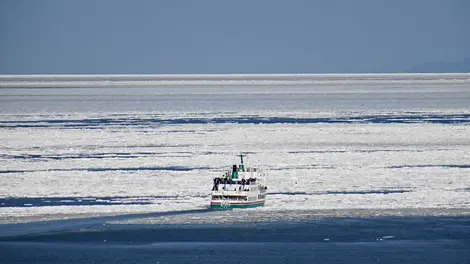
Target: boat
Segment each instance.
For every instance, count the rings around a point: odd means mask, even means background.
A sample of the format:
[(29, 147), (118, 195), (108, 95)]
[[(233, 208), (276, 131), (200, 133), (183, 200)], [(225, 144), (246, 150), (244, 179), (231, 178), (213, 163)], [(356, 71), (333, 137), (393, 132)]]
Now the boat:
[(210, 209), (222, 209), (245, 208), (259, 207), (264, 206), (267, 194), (266, 173), (256, 167), (246, 167), (244, 163), (244, 155), (240, 153), (240, 164), (234, 164), (231, 168), (227, 169), (221, 177), (214, 177), (210, 204)]

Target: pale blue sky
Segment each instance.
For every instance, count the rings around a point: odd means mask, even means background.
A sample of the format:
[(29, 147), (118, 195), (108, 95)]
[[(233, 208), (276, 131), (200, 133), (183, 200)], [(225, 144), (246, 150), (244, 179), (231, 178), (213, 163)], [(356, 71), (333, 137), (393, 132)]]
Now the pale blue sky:
[(1, 0), (0, 5), (0, 74), (60, 73), (284, 73), (367, 72), (401, 72), (418, 63), (440, 60), (459, 60), (470, 56), (470, 0), (328, 0), (320, 1), (236, 0), (192, 1), (164, 0), (160, 1), (118, 0), (82, 0), (78, 1), (60, 0)]

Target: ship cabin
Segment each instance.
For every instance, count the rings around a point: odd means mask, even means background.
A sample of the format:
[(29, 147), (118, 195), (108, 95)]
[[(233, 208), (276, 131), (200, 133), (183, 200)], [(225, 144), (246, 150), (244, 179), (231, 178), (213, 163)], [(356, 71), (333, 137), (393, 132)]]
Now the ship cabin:
[[(248, 167), (246, 169), (242, 163), (240, 166), (234, 165), (233, 164), (232, 169), (226, 171), (226, 173), (221, 177), (217, 177), (213, 179), (212, 200), (221, 200), (244, 201), (251, 201), (260, 198), (258, 195), (259, 190), (265, 197), (265, 189), (261, 190), (256, 177), (258, 171), (256, 168), (252, 168)], [(250, 176), (247, 178), (245, 177)]]

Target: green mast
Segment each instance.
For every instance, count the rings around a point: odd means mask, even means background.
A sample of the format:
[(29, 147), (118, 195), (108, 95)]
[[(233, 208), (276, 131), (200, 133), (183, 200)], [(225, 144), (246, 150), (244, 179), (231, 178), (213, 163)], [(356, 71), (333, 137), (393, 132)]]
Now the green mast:
[(244, 155), (242, 153), (239, 155), (236, 156), (240, 156), (241, 160), (241, 162), (237, 168), (237, 165), (235, 164), (233, 165), (231, 178), (234, 179), (238, 179), (238, 172), (240, 171), (245, 172), (245, 168), (243, 159)]
[(243, 158), (245, 156), (241, 153), (241, 154), (237, 156), (240, 156), (241, 160), (240, 166), (240, 170), (244, 172), (245, 170)]

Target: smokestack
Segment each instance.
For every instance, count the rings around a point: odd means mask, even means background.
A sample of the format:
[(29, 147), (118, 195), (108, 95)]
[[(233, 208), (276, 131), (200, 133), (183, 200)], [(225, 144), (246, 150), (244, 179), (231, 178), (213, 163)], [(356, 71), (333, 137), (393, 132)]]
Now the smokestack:
[(238, 172), (237, 165), (233, 165), (232, 172), (232, 179), (237, 179), (238, 177)]

